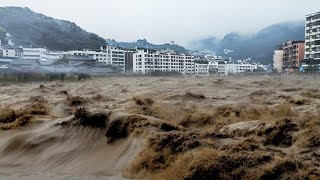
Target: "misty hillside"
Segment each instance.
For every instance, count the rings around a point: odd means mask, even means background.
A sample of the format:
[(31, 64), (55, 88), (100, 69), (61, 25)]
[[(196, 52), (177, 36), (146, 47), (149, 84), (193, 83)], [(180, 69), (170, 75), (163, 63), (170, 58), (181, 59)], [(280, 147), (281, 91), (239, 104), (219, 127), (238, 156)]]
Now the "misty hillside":
[(197, 50), (216, 52), (219, 55), (224, 55), (224, 49), (230, 49), (235, 51), (227, 55), (236, 59), (252, 57), (251, 58), (262, 63), (267, 64), (272, 62), (273, 50), (279, 45), (286, 41), (291, 40), (304, 40), (304, 32), (305, 26), (303, 21), (298, 21), (296, 22), (289, 22), (272, 25), (262, 30), (255, 34), (248, 36), (244, 36), (237, 33), (232, 33), (226, 34), (222, 40), (219, 40), (215, 38), (208, 38), (200, 40), (195, 43), (193, 47)]
[(7, 35), (6, 37), (6, 35), (7, 33), (5, 29), (0, 26), (0, 37), (1, 43), (5, 43)]
[(82, 49), (87, 48), (89, 49), (94, 48), (98, 48), (103, 45), (105, 45), (105, 40), (97, 35), (92, 33), (87, 32), (78, 26), (74, 23), (67, 21), (55, 19), (41, 14), (36, 13), (27, 8), (13, 7), (0, 7), (0, 27), (0, 39), (2, 36), (2, 28), (9, 33), (12, 37), (14, 41), (15, 45), (29, 46), (38, 47), (46, 47), (53, 50), (65, 50)]
[(124, 48), (132, 49), (135, 48), (148, 48), (158, 50), (173, 50), (179, 53), (185, 53), (185, 55), (188, 51), (183, 47), (175, 44), (173, 45), (168, 43), (160, 45), (156, 45), (148, 42), (147, 40), (143, 39), (138, 40), (134, 42), (118, 42), (114, 40), (108, 39), (107, 38), (107, 43), (113, 46)]

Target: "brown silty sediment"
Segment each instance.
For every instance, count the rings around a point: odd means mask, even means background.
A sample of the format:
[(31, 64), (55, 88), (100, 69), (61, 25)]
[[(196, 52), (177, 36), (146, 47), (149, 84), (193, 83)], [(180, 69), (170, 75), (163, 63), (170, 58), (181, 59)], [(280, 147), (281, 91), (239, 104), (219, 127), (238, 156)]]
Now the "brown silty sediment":
[(134, 178), (157, 179), (285, 179), (289, 178), (308, 179), (317, 179), (320, 175), (320, 120), (319, 116), (320, 102), (319, 94), (320, 80), (307, 76), (286, 77), (276, 76), (245, 76), (241, 77), (125, 77), (97, 78), (76, 82), (9, 83), (3, 84), (0, 89), (0, 128), (0, 178), (18, 179), (22, 177), (28, 177), (32, 179), (42, 179), (50, 177), (61, 179), (71, 177), (82, 179), (119, 179)]

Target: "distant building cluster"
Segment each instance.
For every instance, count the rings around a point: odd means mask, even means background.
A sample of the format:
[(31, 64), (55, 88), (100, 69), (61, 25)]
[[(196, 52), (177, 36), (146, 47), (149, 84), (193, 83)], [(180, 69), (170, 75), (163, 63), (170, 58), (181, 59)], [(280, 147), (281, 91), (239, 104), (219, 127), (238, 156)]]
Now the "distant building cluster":
[(285, 42), (274, 51), (273, 60), (273, 70), (280, 73), (285, 72), (304, 72), (306, 68), (313, 66), (319, 70), (320, 66), (320, 12), (315, 13), (306, 15), (305, 26), (305, 40), (293, 40)]
[(48, 61), (62, 58), (62, 57), (65, 53), (66, 52), (62, 52), (50, 51), (45, 48), (28, 48), (9, 46), (3, 46), (0, 50), (1, 51), (0, 54), (5, 58), (10, 58), (15, 59), (13, 58), (20, 59), (29, 60), (33, 60)]
[(19, 79), (24, 75), (25, 80), (28, 74), (35, 75), (42, 75), (53, 76), (58, 75), (62, 76), (69, 75), (71, 76), (84, 74), (100, 76), (104, 76), (110, 74), (117, 73), (117, 67), (105, 64), (87, 56), (77, 55), (64, 55), (63, 57), (55, 60), (45, 61), (38, 60), (34, 59), (0, 59), (0, 72), (4, 74), (5, 78), (8, 75), (18, 75)]
[[(40, 72), (46, 74), (56, 73), (65, 74), (75, 74), (86, 73), (104, 75), (112, 73), (148, 75), (174, 75), (197, 76), (222, 75), (227, 76), (253, 72), (259, 68), (259, 64), (251, 63), (251, 59), (234, 61), (209, 53), (204, 53), (195, 51), (191, 51), (187, 54), (179, 53), (169, 49), (158, 50), (143, 48), (126, 49), (109, 45), (104, 46), (99, 49), (90, 49), (66, 51), (53, 51), (46, 48), (40, 48), (15, 46), (8, 33), (7, 45), (0, 46), (0, 71), (5, 71), (9, 69), (11, 72), (30, 73)], [(226, 54), (231, 53), (232, 50), (225, 49)]]
[[(90, 49), (66, 51), (54, 51), (44, 48), (22, 47), (14, 46), (11, 35), (7, 34), (6, 45), (2, 46), (0, 40), (0, 69), (5, 69), (11, 65), (22, 63), (27, 64), (33, 64), (36, 60), (42, 69), (51, 65), (51, 72), (53, 65), (61, 63), (72, 56), (74, 60), (68, 62), (74, 62), (78, 58), (78, 63), (61, 65), (61, 69), (72, 69), (78, 64), (90, 67), (99, 66), (100, 70), (103, 64), (113, 72), (125, 74), (158, 75), (162, 75), (179, 74), (187, 76), (232, 75), (255, 72), (270, 72), (271, 66), (267, 66), (255, 63), (249, 58), (242, 60), (233, 60), (232, 58), (226, 59), (221, 56), (217, 56), (213, 54), (195, 51), (191, 51), (186, 54), (176, 52), (168, 49), (158, 50), (142, 48), (127, 49), (106, 45), (98, 49)], [(281, 73), (305, 72), (306, 69), (312, 67), (318, 71), (320, 70), (320, 12), (306, 15), (305, 28), (305, 40), (290, 40), (281, 44), (274, 50), (273, 59), (273, 71)], [(226, 56), (234, 51), (230, 49), (223, 49)], [(56, 71), (59, 66), (54, 66)], [(174, 46), (174, 41), (170, 43)]]
[[(223, 60), (223, 58), (209, 53), (192, 52), (188, 54), (184, 54), (178, 53), (172, 50), (156, 50), (143, 48), (127, 49), (120, 48), (107, 45), (97, 50), (76, 50), (63, 52), (61, 51), (52, 51), (45, 48), (34, 48), (16, 47), (12, 45), (0, 46), (0, 53), (2, 57), (2, 62), (10, 61), (13, 64), (21, 63), (28, 64), (29, 61), (29, 66), (33, 66), (37, 60), (40, 69), (46, 69), (50, 72), (53, 71), (53, 66), (55, 70), (54, 72), (60, 72), (56, 69), (59, 68), (64, 69), (63, 72), (69, 72), (70, 69), (74, 68), (74, 65), (68, 64), (64, 65), (58, 63), (65, 62), (63, 60), (73, 58), (73, 63), (77, 58), (79, 62), (89, 67), (92, 67), (99, 63), (105, 64), (107, 68), (112, 69), (113, 72), (129, 74), (140, 74), (144, 75), (153, 74), (157, 75), (176, 74), (180, 74), (188, 76), (230, 75), (234, 75), (242, 73), (251, 72), (258, 68), (258, 64), (250, 64), (249, 62), (245, 61), (232, 62), (228, 60)], [(83, 62), (91, 62), (91, 64), (85, 63)], [(104, 66), (99, 65), (99, 69)], [(55, 64), (59, 64), (59, 66), (53, 65)]]
[(305, 42), (303, 41), (289, 41), (284, 43), (283, 43), (282, 47), (274, 51), (273, 60), (274, 64), (273, 66), (275, 71), (279, 72), (280, 73), (286, 70), (299, 71), (301, 65), (302, 65), (304, 58)]
[(222, 60), (218, 60), (220, 61), (211, 61), (209, 64), (209, 68), (212, 74), (213, 73), (219, 75), (226, 75), (224, 76), (233, 75), (238, 75), (244, 73), (253, 72), (258, 69), (258, 64), (253, 63), (239, 62), (233, 62)]

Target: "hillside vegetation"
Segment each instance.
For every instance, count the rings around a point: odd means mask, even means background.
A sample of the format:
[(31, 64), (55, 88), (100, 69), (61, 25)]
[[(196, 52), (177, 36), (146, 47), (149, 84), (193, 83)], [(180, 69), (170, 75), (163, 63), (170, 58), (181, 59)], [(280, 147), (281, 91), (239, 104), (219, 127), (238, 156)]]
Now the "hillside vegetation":
[[(89, 49), (98, 48), (101, 46), (105, 45), (105, 40), (97, 35), (86, 31), (81, 28), (72, 22), (61, 20), (56, 19), (34, 12), (28, 8), (12, 7), (0, 7), (0, 27), (3, 27), (12, 36), (13, 40), (16, 45), (39, 47), (47, 47), (48, 49), (59, 50), (65, 50), (82, 49), (87, 48)], [(0, 30), (0, 37), (1, 35), (1, 28)]]
[[(219, 39), (214, 37), (210, 37), (196, 41), (189, 45), (188, 47), (196, 50), (210, 52), (214, 52), (219, 55), (231, 57), (234, 59), (240, 59), (251, 58), (256, 61), (266, 64), (272, 63), (273, 51), (280, 45), (287, 41), (292, 40), (304, 40), (304, 33), (305, 29), (303, 21), (299, 21), (295, 22), (288, 22), (275, 24), (267, 27), (256, 33), (247, 35), (242, 35), (238, 33), (234, 32), (226, 34), (222, 39)], [(233, 50), (233, 52), (229, 54), (224, 54), (225, 49)]]
[(118, 42), (115, 40), (108, 39), (107, 42), (108, 44), (119, 47), (124, 48), (134, 49), (135, 48), (148, 48), (158, 50), (173, 50), (179, 53), (183, 53), (186, 54), (189, 52), (184, 47), (179, 45), (166, 43), (165, 44), (157, 45), (153, 44), (149, 42), (145, 39), (140, 39), (134, 42)]

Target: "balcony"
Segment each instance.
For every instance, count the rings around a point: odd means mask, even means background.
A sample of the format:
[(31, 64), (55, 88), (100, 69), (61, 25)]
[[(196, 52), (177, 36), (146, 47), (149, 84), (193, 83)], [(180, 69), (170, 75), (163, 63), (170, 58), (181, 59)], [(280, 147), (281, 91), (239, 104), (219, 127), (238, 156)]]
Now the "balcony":
[(309, 47), (311, 48), (315, 48), (320, 47), (320, 43), (319, 45), (314, 44)]

